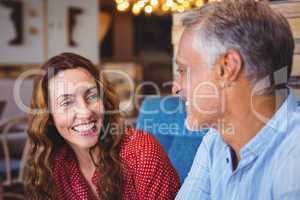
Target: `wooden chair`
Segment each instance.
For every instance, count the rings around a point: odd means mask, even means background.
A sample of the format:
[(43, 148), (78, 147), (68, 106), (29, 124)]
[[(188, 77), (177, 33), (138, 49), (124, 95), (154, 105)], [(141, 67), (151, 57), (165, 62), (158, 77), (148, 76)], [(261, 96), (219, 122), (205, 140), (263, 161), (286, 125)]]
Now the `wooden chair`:
[[(4, 179), (1, 184), (3, 188), (3, 194), (4, 198), (24, 199), (23, 194), (19, 194), (14, 192), (7, 192), (5, 188), (12, 188), (18, 185), (22, 186), (23, 182), (24, 168), (25, 162), (27, 158), (27, 154), (29, 145), (28, 143), (26, 131), (27, 127), (27, 117), (23, 116), (18, 117), (14, 117), (9, 119), (2, 119), (0, 122), (0, 130), (1, 128), (0, 137), (0, 146), (3, 150), (3, 156), (4, 156), (3, 160), (0, 160), (0, 173), (4, 175)], [(16, 140), (25, 142), (24, 147), (22, 151), (22, 154), (20, 158), (16, 159), (11, 157), (11, 150), (14, 148), (9, 148), (9, 143)], [(17, 172), (17, 176), (16, 174), (15, 177), (13, 172)]]

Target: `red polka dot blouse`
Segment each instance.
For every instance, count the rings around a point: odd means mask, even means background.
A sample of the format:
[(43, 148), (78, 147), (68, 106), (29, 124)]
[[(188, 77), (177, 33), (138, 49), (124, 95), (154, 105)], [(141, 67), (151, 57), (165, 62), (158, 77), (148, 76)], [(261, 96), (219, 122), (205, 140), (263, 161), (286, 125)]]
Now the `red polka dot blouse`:
[[(127, 167), (123, 171), (123, 179), (122, 200), (169, 200), (174, 199), (180, 186), (179, 178), (163, 149), (157, 140), (152, 136), (144, 132), (132, 129), (128, 129), (121, 146), (120, 156), (122, 161)], [(81, 172), (74, 152), (68, 145), (64, 145), (59, 150), (54, 157), (53, 172), (53, 179), (56, 186), (56, 193), (55, 195), (58, 200), (91, 200), (96, 198)], [(94, 173), (92, 181), (95, 185), (97, 178), (97, 173)]]

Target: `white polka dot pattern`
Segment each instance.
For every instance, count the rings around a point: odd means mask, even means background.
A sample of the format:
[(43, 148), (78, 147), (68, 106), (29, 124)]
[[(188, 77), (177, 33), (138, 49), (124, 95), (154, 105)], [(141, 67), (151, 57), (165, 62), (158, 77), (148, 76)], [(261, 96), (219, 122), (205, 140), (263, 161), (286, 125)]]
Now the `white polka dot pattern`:
[[(158, 141), (156, 141), (154, 137), (144, 132), (132, 129), (128, 129), (121, 146), (120, 156), (123, 164), (123, 183), (122, 200), (170, 200), (175, 198), (176, 194), (180, 187), (178, 175), (173, 167)], [(96, 199), (80, 171), (75, 154), (68, 145), (64, 145), (55, 156), (53, 170), (53, 179), (56, 186), (56, 193), (55, 195), (58, 200), (91, 200)], [(92, 181), (95, 183), (98, 176), (95, 174)]]

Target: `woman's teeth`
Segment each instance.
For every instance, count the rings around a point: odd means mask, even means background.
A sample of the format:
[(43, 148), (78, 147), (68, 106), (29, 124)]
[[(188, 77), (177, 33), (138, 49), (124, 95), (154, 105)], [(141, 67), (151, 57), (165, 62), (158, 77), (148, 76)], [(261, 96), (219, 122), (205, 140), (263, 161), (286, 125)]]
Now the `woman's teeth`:
[(95, 122), (93, 122), (86, 124), (78, 125), (72, 128), (76, 131), (79, 132), (85, 132), (90, 130), (95, 127)]

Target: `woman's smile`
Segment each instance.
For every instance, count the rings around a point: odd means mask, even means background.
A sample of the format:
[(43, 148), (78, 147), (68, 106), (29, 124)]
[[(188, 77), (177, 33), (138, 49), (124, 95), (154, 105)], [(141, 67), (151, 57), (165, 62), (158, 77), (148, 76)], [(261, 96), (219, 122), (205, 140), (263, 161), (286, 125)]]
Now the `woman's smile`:
[(98, 124), (99, 124), (99, 120), (91, 120), (93, 121), (82, 122), (75, 125), (71, 128), (73, 132), (77, 135), (84, 136), (98, 136), (100, 132)]

